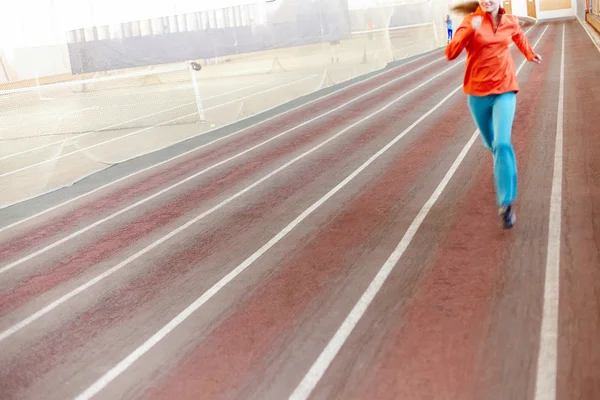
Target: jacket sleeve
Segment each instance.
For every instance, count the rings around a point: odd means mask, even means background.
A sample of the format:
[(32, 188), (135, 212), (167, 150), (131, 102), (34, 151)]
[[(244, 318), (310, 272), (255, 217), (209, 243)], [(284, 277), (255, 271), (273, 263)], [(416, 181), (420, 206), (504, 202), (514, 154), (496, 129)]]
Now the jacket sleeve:
[(474, 33), (471, 24), (471, 17), (465, 17), (462, 23), (456, 31), (452, 40), (446, 47), (445, 54), (448, 60), (453, 60), (458, 57), (465, 47), (467, 47)]
[(515, 44), (521, 52), (527, 59), (528, 61), (532, 61), (535, 57), (535, 53), (531, 46), (530, 46), (526, 37), (517, 20), (516, 23), (516, 32), (513, 34), (512, 39)]

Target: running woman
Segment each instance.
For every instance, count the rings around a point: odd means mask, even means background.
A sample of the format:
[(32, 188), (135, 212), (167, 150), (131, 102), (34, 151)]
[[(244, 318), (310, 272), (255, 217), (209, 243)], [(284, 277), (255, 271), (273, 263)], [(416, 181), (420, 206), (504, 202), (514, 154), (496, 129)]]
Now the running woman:
[(468, 96), (468, 105), (473, 118), (480, 131), (484, 146), (492, 152), (494, 161), (494, 173), (497, 204), (499, 208), (498, 213), (501, 218), (505, 229), (512, 228), (516, 220), (513, 204), (517, 194), (517, 168), (515, 155), (511, 140), (512, 127), (516, 105), (516, 95), (519, 90), (514, 61), (510, 53), (509, 47), (511, 39), (530, 62), (541, 63), (542, 57), (534, 53), (528, 42), (516, 16), (508, 15), (500, 5), (500, 0), (481, 0), (455, 6), (452, 10), (466, 16), (457, 30), (453, 39), (446, 47), (446, 57), (450, 60), (456, 59), (465, 48), (467, 52), (466, 69), (464, 79), (464, 91)]
[(445, 23), (447, 28), (447, 33), (448, 37), (447, 39), (449, 44), (453, 37), (453, 24), (452, 20), (449, 15), (446, 15)]

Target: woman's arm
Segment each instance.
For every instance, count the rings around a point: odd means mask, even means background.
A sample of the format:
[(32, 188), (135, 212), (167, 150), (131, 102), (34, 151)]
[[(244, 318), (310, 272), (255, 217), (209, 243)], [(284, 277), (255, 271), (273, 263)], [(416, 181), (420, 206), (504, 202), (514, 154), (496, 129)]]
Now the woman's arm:
[(529, 44), (524, 32), (521, 28), (517, 20), (515, 25), (517, 26), (515, 35), (513, 33), (512, 39), (515, 44), (521, 52), (527, 59), (529, 61), (533, 61), (536, 57), (535, 53)]
[(475, 31), (472, 26), (471, 17), (465, 17), (462, 23), (456, 31), (454, 35), (453, 39), (447, 46), (445, 50), (445, 54), (448, 60), (453, 60), (459, 56), (462, 51), (469, 43)]

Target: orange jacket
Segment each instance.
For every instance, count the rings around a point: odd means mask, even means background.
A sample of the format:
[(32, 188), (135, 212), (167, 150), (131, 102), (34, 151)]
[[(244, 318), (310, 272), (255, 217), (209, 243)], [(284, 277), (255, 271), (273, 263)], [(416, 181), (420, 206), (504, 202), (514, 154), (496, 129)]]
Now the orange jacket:
[[(501, 19), (499, 25), (495, 28), (491, 16), (478, 8), (475, 12), (465, 17), (461, 25), (457, 30), (453, 39), (447, 46), (445, 52), (447, 59), (452, 60), (459, 56), (466, 47), (467, 55), (466, 69), (464, 79), (464, 92), (476, 96), (484, 96), (492, 94), (500, 94), (508, 92), (518, 92), (519, 88), (515, 70), (515, 65), (509, 49), (511, 39), (530, 62), (534, 59), (535, 54), (528, 42), (516, 16), (506, 14), (504, 9), (500, 8)], [(471, 21), (476, 14), (483, 17), (481, 25), (477, 31), (472, 30)]]

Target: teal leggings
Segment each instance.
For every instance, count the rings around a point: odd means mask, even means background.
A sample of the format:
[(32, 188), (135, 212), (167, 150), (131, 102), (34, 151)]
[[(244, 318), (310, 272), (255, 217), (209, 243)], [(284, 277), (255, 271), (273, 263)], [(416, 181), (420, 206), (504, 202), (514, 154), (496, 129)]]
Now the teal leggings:
[(511, 140), (511, 134), (516, 105), (516, 95), (513, 91), (498, 95), (478, 96), (468, 95), (468, 105), (475, 121), (480, 131), (484, 146), (493, 153), (494, 161), (494, 172), (497, 202), (498, 206), (509, 205), (513, 203), (517, 194), (517, 168), (515, 155)]

